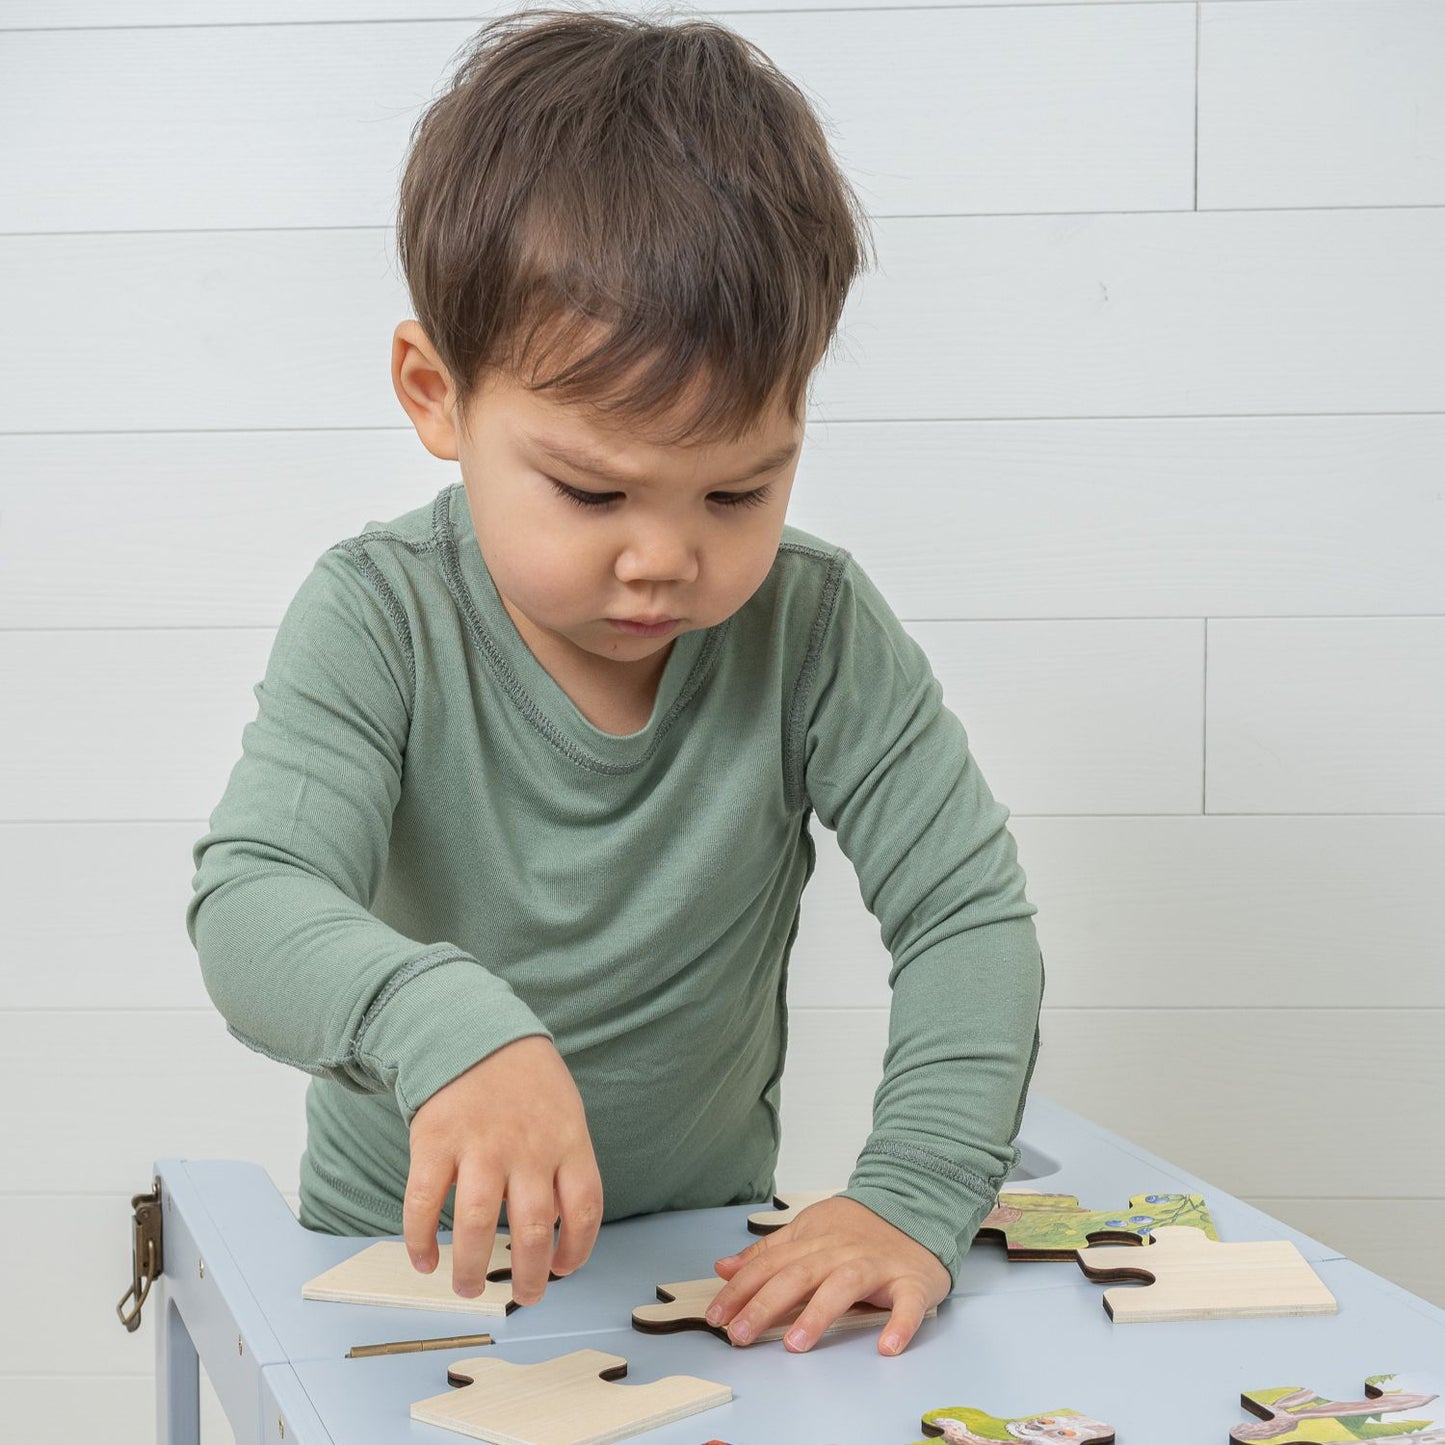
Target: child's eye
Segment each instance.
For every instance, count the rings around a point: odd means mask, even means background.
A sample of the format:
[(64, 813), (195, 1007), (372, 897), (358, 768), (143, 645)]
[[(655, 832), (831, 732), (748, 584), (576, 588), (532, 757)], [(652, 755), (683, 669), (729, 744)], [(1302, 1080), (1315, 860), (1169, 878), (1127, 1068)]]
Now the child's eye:
[(765, 485), (747, 492), (724, 493), (713, 494), (713, 498), (720, 504), (728, 508), (763, 505), (769, 499), (770, 487)]
[(598, 508), (606, 506), (622, 494), (618, 493), (598, 493), (579, 491), (549, 477), (549, 480), (561, 496), (584, 508)]

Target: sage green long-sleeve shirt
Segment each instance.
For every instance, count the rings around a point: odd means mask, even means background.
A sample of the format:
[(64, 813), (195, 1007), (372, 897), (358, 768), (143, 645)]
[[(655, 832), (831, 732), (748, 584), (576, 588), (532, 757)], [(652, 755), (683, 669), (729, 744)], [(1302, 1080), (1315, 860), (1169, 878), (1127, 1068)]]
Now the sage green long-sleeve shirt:
[(411, 1117), (436, 1090), (512, 1039), (540, 1033), (553, 1039), (579, 1086), (603, 1182), (606, 1217), (764, 1200), (773, 1189), (787, 1023), (785, 980), (804, 886), (815, 865), (809, 818), (835, 829), (892, 958), (890, 1034), (870, 1132), (845, 1192), (935, 1252), (952, 1275), (1017, 1156), (1013, 1144), (1037, 1050), (1042, 963), (1014, 842), (922, 651), (848, 552), (789, 526), (764, 584), (731, 619), (675, 639), (647, 726), (625, 737), (592, 726), (529, 651), (500, 601), (477, 544), (463, 488), (454, 484), (429, 504), (328, 548), (298, 590), (281, 623), (229, 783), (198, 842), (187, 926), (211, 997), (242, 1044), (311, 1073), (300, 1183), (301, 1223), (334, 1234), (400, 1233)]

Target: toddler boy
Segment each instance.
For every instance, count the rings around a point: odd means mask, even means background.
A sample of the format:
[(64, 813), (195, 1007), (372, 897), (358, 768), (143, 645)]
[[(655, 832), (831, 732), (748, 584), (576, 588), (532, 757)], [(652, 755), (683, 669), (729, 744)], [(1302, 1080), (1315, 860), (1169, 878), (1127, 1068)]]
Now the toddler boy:
[(431, 503), (337, 543), (322, 555), (285, 612), (227, 789), (199, 842), (187, 923), (211, 997), (243, 1044), (310, 1073), (299, 1212), (306, 1228), (346, 1234), (403, 1234), (416, 1267), (436, 1268), (438, 1226), (453, 1229), (453, 1288), (479, 1293), (500, 1217), (511, 1234), (514, 1296), (524, 1305), (584, 1263), (606, 1218), (765, 1200), (773, 1190), (786, 1029), (785, 973), (814, 856), (810, 818), (836, 831), (893, 959), (890, 1037), (870, 1133), (844, 1192), (716, 1267), (721, 1284), (709, 1316), (741, 1344), (801, 1306), (786, 1345), (803, 1350), (857, 1300), (890, 1309), (878, 1348), (895, 1355), (952, 1285), (959, 1261), (1007, 1175), (1037, 1047), (1042, 965), (1014, 842), (921, 650), (847, 551), (784, 523), (803, 438), (806, 390), (861, 266), (865, 219), (801, 93), (738, 35), (703, 20), (674, 25), (611, 12), (527, 11), (493, 20), (414, 132), (401, 189), (397, 242), (417, 317), (396, 327), (390, 364), (395, 391), (425, 447), (461, 472)]

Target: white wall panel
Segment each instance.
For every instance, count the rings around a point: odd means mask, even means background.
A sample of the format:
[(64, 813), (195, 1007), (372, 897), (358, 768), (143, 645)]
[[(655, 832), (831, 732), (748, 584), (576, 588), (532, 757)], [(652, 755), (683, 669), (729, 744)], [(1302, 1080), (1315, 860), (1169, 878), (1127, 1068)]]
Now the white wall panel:
[[(1445, 1007), (1445, 943), (1440, 934), (1438, 896), (1445, 869), (1445, 817), (1014, 817), (1008, 820), (1025, 874), (1047, 977), (1045, 1003), (1055, 1010), (1102, 1007), (1155, 1009), (1328, 1007), (1346, 1009)], [(806, 890), (790, 979), (790, 998), (801, 1007), (887, 1007), (890, 960), (835, 836), (814, 822), (817, 869)]]
[(1435, 0), (1230, 0), (1220, 4), (1206, 0), (1199, 9), (1199, 208), (1433, 205), (1445, 204), (1445, 9)]
[[(1286, 1150), (1298, 1198), (1341, 1194), (1341, 1151), (1366, 1138), (1375, 1158), (1391, 1160), (1390, 1168), (1350, 1170), (1349, 1191), (1361, 1198), (1445, 1196), (1445, 1156), (1415, 1110), (1400, 1107), (1397, 1079), (1408, 1076), (1420, 1100), (1439, 1099), (1445, 1087), (1445, 1058), (1438, 1048), (1440, 1009), (1378, 1010), (1364, 1014), (1332, 1009), (1046, 1009), (1035, 1081), (1036, 1090), (1239, 1196), (1265, 1195)], [(829, 1188), (840, 1170), (847, 1172), (868, 1131), (873, 1093), (887, 1036), (886, 1009), (799, 1009), (793, 1013), (789, 1074), (784, 1086), (784, 1143), (778, 1178), (792, 1188)], [(1335, 1063), (1329, 1071), (1311, 1065), (1322, 1056)]]
[(1445, 617), (1404, 617), (1360, 619), (1271, 619), (1210, 621), (1208, 639), (1207, 811), (1220, 813), (1445, 812)]
[[(1445, 289), (1436, 284), (1436, 257), (1445, 249), (1444, 209), (983, 217), (894, 217), (877, 221), (879, 268), (866, 274), (848, 302), (834, 355), (815, 378), (815, 408), (826, 419), (1098, 417), (1445, 410)], [(0, 237), (0, 302), (10, 327), (30, 344), (0, 353), (0, 431), (368, 427), (397, 421), (388, 363), (394, 325), (410, 312), (385, 232), (296, 230)]]
[[(13, 141), (0, 154), (0, 230), (33, 232), (389, 225), (410, 124), (445, 82), (478, 22), (413, 23), (10, 31), (5, 37), (5, 84), (0, 89), (0, 131)], [(841, 161), (867, 207), (880, 213), (1189, 209), (1193, 194), (1195, 12), (1192, 2), (1087, 6), (896, 7), (739, 13), (730, 22), (800, 85), (827, 121)]]

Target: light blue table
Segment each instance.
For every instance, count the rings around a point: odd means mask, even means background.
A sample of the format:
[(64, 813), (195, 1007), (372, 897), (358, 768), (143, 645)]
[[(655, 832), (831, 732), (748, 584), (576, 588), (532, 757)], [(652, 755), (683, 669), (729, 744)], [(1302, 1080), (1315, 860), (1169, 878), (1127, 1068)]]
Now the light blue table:
[[(1006, 1417), (1070, 1407), (1114, 1425), (1120, 1445), (1226, 1445), (1230, 1427), (1247, 1417), (1238, 1400), (1242, 1390), (1294, 1385), (1354, 1399), (1369, 1375), (1406, 1371), (1445, 1374), (1445, 1312), (1364, 1269), (1307, 1236), (1047, 1100), (1034, 1097), (1026, 1110), (1016, 1184), (1076, 1195), (1087, 1208), (1122, 1208), (1131, 1194), (1201, 1192), (1209, 1203), (1221, 1241), (1291, 1238), (1337, 1298), (1340, 1313), (1329, 1317), (1113, 1325), (1101, 1305), (1102, 1290), (1072, 1262), (1007, 1262), (1002, 1245), (979, 1241), (966, 1257), (955, 1289), (902, 1355), (886, 1359), (876, 1352), (876, 1330), (829, 1336), (804, 1355), (788, 1354), (778, 1342), (737, 1349), (706, 1333), (647, 1335), (630, 1328), (631, 1309), (654, 1300), (656, 1283), (710, 1275), (714, 1258), (750, 1243), (745, 1216), (761, 1205), (657, 1215), (605, 1225), (589, 1262), (576, 1275), (550, 1284), (542, 1301), (504, 1317), (302, 1301), (301, 1284), (359, 1249), (358, 1241), (303, 1230), (263, 1169), (247, 1162), (170, 1158), (156, 1162), (163, 1204), (164, 1270), (145, 1307), (157, 1312), (157, 1420), (160, 1445), (192, 1445), (199, 1437), (198, 1361), (202, 1361), (238, 1441), (318, 1445), (456, 1445), (467, 1436), (410, 1421), (410, 1402), (445, 1391), (447, 1364), (480, 1353), (527, 1364), (587, 1346), (626, 1357), (630, 1383), (683, 1373), (730, 1384), (733, 1402), (635, 1437), (652, 1445), (693, 1445), (714, 1438), (740, 1445), (904, 1445), (922, 1438), (922, 1411), (966, 1404)], [(494, 1346), (358, 1359), (344, 1358), (353, 1344), (483, 1332), (493, 1334)]]

